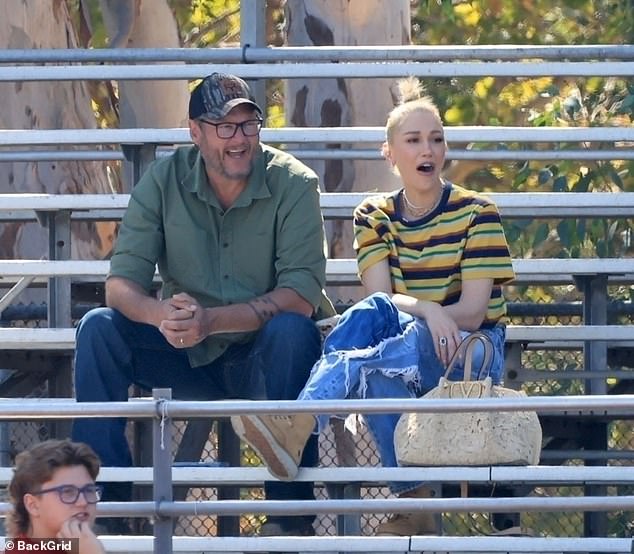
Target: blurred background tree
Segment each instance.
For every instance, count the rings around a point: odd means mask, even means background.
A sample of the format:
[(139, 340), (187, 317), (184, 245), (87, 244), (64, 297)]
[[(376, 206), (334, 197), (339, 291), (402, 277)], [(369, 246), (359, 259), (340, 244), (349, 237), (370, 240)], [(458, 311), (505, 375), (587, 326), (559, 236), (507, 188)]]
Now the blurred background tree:
[[(565, 0), (555, 3), (544, 0), (504, 0), (470, 1), (428, 0), (417, 3), (412, 12), (412, 41), (416, 44), (443, 45), (459, 44), (580, 45), (605, 44), (631, 44), (634, 40), (634, 6), (630, 0)], [(427, 90), (437, 101), (447, 125), (570, 126), (633, 126), (634, 80), (622, 78), (558, 78), (546, 76), (538, 78), (485, 78), (438, 79), (426, 82)], [(482, 161), (460, 161), (448, 170), (449, 177), (480, 190), (508, 191), (512, 190), (570, 192), (634, 190), (634, 161), (573, 161), (541, 162), (520, 160), (509, 163)], [(631, 255), (631, 221), (595, 221), (589, 224), (582, 220), (568, 220), (561, 222), (544, 222), (516, 221), (505, 226), (516, 256), (539, 257), (617, 256)], [(523, 148), (551, 148), (563, 150), (580, 147), (576, 144), (534, 145)], [(496, 145), (477, 145), (490, 148)], [(504, 148), (519, 146), (506, 144)]]

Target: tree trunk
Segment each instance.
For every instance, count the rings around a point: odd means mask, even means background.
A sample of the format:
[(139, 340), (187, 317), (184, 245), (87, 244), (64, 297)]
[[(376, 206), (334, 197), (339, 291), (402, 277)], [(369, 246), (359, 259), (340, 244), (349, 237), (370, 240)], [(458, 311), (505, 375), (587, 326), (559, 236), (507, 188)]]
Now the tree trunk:
[[(110, 42), (111, 47), (148, 48), (176, 48), (181, 46), (176, 22), (166, 0), (100, 0), (101, 7)], [(120, 124), (120, 128), (170, 128), (187, 126), (188, 87), (186, 81), (178, 80), (140, 80), (118, 82)], [(133, 183), (124, 183), (128, 190)]]
[[(287, 41), (288, 46), (401, 45), (410, 43), (410, 4), (407, 0), (289, 0), (286, 5)], [(287, 81), (286, 112), (289, 123), (296, 126), (383, 126), (393, 105), (391, 86), (395, 82), (391, 79), (292, 79)], [(384, 191), (396, 188), (399, 182), (384, 161), (336, 160), (312, 160), (308, 163), (318, 172), (324, 190), (330, 192), (367, 191)], [(331, 257), (349, 257), (353, 255), (351, 223), (329, 222), (327, 230)], [(330, 290), (333, 299), (341, 299), (344, 290)], [(338, 148), (343, 146), (329, 144), (325, 148)], [(378, 151), (380, 143), (370, 146)], [(359, 295), (358, 289), (347, 296)]]
[[(95, 128), (96, 124), (85, 82), (77, 81), (53, 82), (13, 82), (0, 83), (0, 95), (3, 100), (0, 106), (0, 129), (54, 129)], [(28, 49), (43, 48), (77, 48), (77, 42), (65, 1), (61, 0), (4, 0), (0, 5), (0, 44), (2, 48)], [(0, 191), (12, 193), (100, 193), (111, 192), (104, 163), (98, 162), (80, 162), (53, 161), (49, 162), (0, 162)], [(37, 223), (0, 225), (0, 258), (40, 258), (48, 252), (45, 230)], [(110, 251), (114, 235), (114, 224), (74, 223), (73, 227), (72, 256), (78, 258), (101, 258)]]

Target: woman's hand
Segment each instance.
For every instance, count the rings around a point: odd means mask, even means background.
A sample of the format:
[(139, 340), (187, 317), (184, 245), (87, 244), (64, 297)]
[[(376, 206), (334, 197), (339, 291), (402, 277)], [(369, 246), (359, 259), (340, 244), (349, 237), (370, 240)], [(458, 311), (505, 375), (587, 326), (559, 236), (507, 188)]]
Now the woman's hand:
[(447, 312), (445, 308), (434, 302), (425, 302), (421, 307), (422, 315), (426, 322), (431, 335), (437, 357), (441, 360), (443, 366), (447, 367), (451, 359), (455, 353), (461, 341), (461, 336), (460, 331), (456, 323), (453, 319)]

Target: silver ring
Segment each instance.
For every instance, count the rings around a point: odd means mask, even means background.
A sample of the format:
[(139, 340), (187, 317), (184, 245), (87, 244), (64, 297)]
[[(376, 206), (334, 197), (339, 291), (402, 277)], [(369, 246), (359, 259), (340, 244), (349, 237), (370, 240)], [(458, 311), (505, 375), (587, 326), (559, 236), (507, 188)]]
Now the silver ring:
[(441, 336), (440, 338), (439, 336), (439, 344), (442, 348), (443, 347), (447, 346), (447, 339), (445, 336)]
[(180, 338), (180, 344), (183, 345), (184, 343), (184, 339), (182, 338)]

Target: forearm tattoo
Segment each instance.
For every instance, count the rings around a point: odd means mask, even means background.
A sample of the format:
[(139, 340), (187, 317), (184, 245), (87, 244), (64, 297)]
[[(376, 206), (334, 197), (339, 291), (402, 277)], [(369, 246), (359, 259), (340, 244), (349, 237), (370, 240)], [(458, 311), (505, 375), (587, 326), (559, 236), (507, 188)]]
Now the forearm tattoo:
[(264, 296), (255, 298), (247, 303), (254, 312), (262, 325), (271, 320), (275, 315), (281, 311), (278, 305), (268, 296)]

